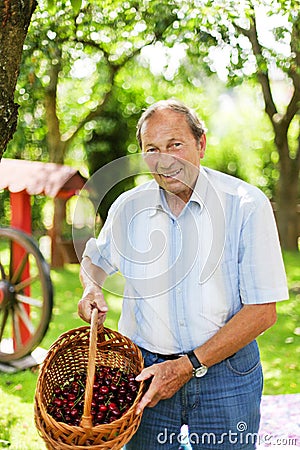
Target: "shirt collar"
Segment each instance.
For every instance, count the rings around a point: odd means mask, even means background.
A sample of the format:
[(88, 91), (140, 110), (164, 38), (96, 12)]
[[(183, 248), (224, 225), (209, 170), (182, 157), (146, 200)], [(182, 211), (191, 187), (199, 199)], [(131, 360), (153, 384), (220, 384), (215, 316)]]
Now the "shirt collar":
[(193, 192), (189, 201), (191, 202), (192, 201), (198, 203), (201, 209), (202, 209), (205, 204), (206, 197), (207, 195), (208, 183), (208, 179), (205, 171), (203, 167), (201, 165), (199, 173)]
[[(202, 209), (205, 203), (206, 195), (207, 195), (208, 181), (206, 173), (202, 166), (200, 166), (199, 174), (192, 194), (189, 202), (193, 202), (197, 203), (200, 207)], [(154, 189), (153, 194), (153, 200), (152, 207), (149, 214), (150, 217), (154, 216), (157, 212), (161, 211), (165, 211), (163, 196), (163, 190), (154, 179), (151, 184), (151, 189)]]
[(164, 211), (163, 200), (163, 190), (154, 179), (150, 187), (153, 189), (153, 202), (150, 209), (149, 216), (151, 217), (153, 216), (160, 211)]

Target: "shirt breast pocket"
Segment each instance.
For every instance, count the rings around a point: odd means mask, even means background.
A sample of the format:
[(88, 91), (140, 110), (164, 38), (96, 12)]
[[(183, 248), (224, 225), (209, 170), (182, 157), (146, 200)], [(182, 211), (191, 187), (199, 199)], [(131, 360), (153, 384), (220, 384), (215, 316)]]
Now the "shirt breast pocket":
[(236, 260), (232, 259), (228, 259), (221, 261), (215, 261), (217, 262), (207, 260), (204, 265), (200, 269), (199, 284), (212, 283), (224, 284), (224, 288), (229, 287), (236, 289), (238, 285), (238, 264)]

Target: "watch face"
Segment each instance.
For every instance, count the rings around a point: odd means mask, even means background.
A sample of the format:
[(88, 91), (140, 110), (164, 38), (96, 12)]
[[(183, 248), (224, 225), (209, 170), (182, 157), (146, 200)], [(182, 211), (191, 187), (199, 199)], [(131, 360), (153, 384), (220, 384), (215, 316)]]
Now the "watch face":
[(198, 378), (202, 377), (207, 373), (207, 369), (208, 370), (206, 366), (202, 365), (201, 367), (194, 369), (194, 376)]

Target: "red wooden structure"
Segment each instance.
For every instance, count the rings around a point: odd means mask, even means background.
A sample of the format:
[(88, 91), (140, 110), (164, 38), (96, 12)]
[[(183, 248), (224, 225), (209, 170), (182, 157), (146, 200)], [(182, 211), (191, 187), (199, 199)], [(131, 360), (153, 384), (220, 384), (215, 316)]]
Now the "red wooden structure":
[[(84, 186), (86, 179), (75, 169), (69, 166), (50, 163), (45, 163), (36, 161), (18, 160), (3, 158), (0, 163), (0, 190), (4, 189), (8, 189), (10, 193), (11, 219), (11, 227), (18, 229), (30, 235), (32, 231), (31, 226), (31, 208), (30, 195), (45, 195), (53, 198), (57, 197), (67, 199), (76, 194)], [(14, 243), (14, 248), (12, 252), (13, 257), (11, 262), (15, 272), (18, 272), (18, 266), (22, 261), (25, 250)], [(29, 331), (24, 323), (19, 318), (22, 344), (26, 342), (30, 335)], [(22, 272), (22, 280), (28, 278), (30, 270), (28, 261), (25, 268)], [(25, 288), (25, 294), (30, 296), (30, 285)], [(30, 306), (26, 305), (28, 316), (30, 313)]]

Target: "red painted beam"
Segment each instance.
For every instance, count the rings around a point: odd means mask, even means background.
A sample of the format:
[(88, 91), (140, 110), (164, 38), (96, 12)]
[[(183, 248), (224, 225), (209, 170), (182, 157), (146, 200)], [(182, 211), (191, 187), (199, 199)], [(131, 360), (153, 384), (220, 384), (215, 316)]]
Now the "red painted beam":
[[(31, 225), (31, 209), (30, 196), (24, 189), (23, 191), (14, 193), (10, 191), (11, 220), (11, 226), (31, 235), (32, 230)], [(13, 271), (15, 271), (25, 254), (24, 248), (14, 243), (11, 250), (12, 264)], [(22, 320), (19, 317), (19, 325), (22, 343), (26, 343), (30, 336), (30, 332)], [(30, 271), (29, 262), (27, 262), (21, 275), (21, 279), (19, 281), (27, 279), (29, 277)], [(30, 286), (24, 287), (24, 295), (30, 296)], [(28, 315), (30, 314), (30, 309), (29, 305), (25, 305), (25, 308)]]

